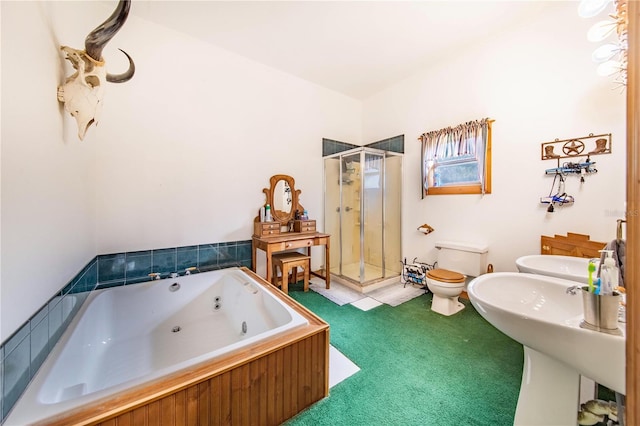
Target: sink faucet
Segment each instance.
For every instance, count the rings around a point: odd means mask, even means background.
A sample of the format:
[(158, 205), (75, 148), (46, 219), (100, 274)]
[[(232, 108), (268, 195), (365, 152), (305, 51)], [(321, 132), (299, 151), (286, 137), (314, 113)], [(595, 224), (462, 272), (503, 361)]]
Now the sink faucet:
[(578, 286), (571, 286), (566, 289), (566, 294), (576, 295), (578, 290), (581, 288)]

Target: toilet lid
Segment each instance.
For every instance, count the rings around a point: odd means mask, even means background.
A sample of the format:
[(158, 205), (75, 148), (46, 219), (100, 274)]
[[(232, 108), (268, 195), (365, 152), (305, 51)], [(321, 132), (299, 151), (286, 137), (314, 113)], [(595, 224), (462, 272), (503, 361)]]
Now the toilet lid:
[(465, 281), (465, 276), (457, 272), (452, 271), (444, 269), (436, 269), (428, 271), (427, 276), (428, 277), (441, 282), (446, 283), (460, 283)]

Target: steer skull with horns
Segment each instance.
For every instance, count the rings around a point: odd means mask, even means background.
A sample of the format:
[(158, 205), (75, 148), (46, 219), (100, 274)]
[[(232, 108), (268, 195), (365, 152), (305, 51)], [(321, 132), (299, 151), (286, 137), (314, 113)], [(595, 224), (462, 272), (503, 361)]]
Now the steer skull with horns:
[(127, 56), (129, 63), (129, 68), (126, 72), (116, 75), (107, 73), (102, 55), (103, 48), (119, 30), (127, 19), (130, 7), (130, 0), (120, 0), (116, 9), (110, 17), (87, 36), (85, 40), (85, 50), (78, 50), (63, 45), (61, 49), (66, 55), (66, 59), (70, 61), (76, 72), (66, 79), (65, 83), (58, 87), (57, 96), (59, 101), (64, 103), (64, 108), (76, 119), (78, 128), (78, 135), (81, 141), (91, 124), (98, 123), (102, 106), (105, 82), (122, 83), (132, 78), (135, 72), (135, 66), (133, 61), (127, 53), (120, 49)]

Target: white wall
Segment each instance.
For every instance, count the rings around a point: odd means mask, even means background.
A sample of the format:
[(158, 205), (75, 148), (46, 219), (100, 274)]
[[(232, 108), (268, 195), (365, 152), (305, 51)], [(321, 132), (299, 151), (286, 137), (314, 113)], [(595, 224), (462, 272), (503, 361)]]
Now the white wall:
[[(403, 256), (431, 262), (436, 257), (434, 243), (439, 240), (467, 240), (489, 243), (489, 261), (499, 270), (516, 271), (514, 260), (521, 255), (539, 253), (539, 235), (565, 234), (571, 232), (590, 234), (593, 240), (609, 241), (615, 237), (616, 219), (622, 217), (625, 209), (625, 95), (612, 88), (612, 78), (597, 77), (590, 53), (597, 47), (586, 40), (586, 32), (595, 21), (578, 19), (574, 2), (549, 3), (550, 15), (533, 17), (529, 24), (490, 40), (480, 41), (466, 50), (454, 52), (429, 68), (364, 101), (363, 141), (367, 142), (398, 134), (405, 134), (405, 149), (403, 205)], [(422, 133), (484, 117), (493, 117), (493, 193), (483, 197), (475, 195), (448, 195), (420, 197), (420, 143), (416, 140)], [(583, 186), (575, 175), (567, 178), (566, 191), (575, 197), (575, 204), (550, 214), (539, 202), (540, 197), (548, 195), (553, 178), (544, 174), (545, 169), (555, 167), (555, 161), (540, 160), (541, 143), (608, 132), (613, 134), (613, 155), (592, 156), (599, 173), (587, 177)], [(425, 222), (433, 226), (436, 231), (426, 237), (415, 229)]]
[(265, 201), (262, 189), (269, 185), (269, 177), (275, 174), (288, 174), (296, 179), (296, 189), (302, 190), (300, 201), (318, 223), (322, 224), (322, 137), (329, 135), (346, 140), (360, 140), (361, 103), (355, 100), (204, 43), (188, 36), (159, 26), (131, 15), (121, 37), (109, 47), (122, 47), (132, 54), (138, 66), (134, 80), (109, 91), (102, 127), (96, 132), (98, 153), (97, 180), (100, 195), (97, 202), (98, 253), (104, 253), (250, 239), (253, 229), (252, 221)]
[(75, 139), (75, 125), (66, 119), (56, 97), (56, 87), (64, 78), (58, 47), (60, 39), (71, 40), (73, 36), (60, 21), (55, 19), (54, 5), (34, 2), (2, 2), (2, 70), (2, 140), (1, 265), (0, 341), (5, 339), (76, 274), (95, 254), (94, 165), (95, 142), (90, 139), (83, 144)]
[(112, 13), (110, 6), (100, 2), (2, 2), (2, 153), (1, 342), (7, 338), (96, 254), (251, 239), (252, 222), (264, 200), (263, 189), (273, 174), (292, 174), (306, 209), (322, 225), (322, 136), (357, 142), (361, 141), (361, 106), (360, 102), (132, 16), (103, 52), (110, 72), (119, 73), (126, 69), (126, 61), (116, 48), (122, 48), (132, 55), (137, 67), (135, 78), (123, 84), (108, 84), (100, 126), (90, 128), (83, 143), (77, 139), (75, 121), (63, 111), (56, 98), (56, 88), (72, 70), (58, 50), (60, 43), (82, 49), (85, 35)]

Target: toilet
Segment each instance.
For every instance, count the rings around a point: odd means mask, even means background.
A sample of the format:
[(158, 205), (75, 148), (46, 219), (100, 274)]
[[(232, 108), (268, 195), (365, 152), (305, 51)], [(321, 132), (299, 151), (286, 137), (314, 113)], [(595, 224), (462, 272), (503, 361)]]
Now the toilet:
[(465, 307), (458, 299), (466, 284), (467, 280), (480, 275), (486, 271), (488, 246), (484, 245), (449, 241), (437, 242), (435, 246), (438, 250), (437, 263), (438, 268), (428, 271), (426, 277), (427, 287), (433, 294), (431, 310), (446, 316), (452, 315), (460, 311)]

